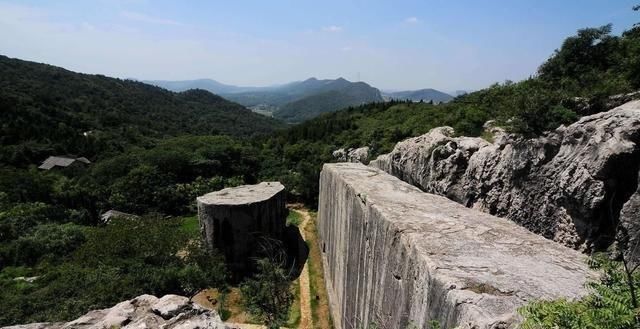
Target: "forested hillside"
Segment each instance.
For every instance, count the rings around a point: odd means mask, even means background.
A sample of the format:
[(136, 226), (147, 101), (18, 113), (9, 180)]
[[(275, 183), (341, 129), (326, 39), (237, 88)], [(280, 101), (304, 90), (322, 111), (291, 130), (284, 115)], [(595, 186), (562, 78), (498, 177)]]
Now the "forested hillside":
[[(370, 146), (374, 156), (389, 151), (396, 142), (442, 125), (454, 126), (458, 134), (480, 136), (486, 120), (494, 120), (511, 131), (531, 135), (577, 120), (580, 116), (607, 109), (608, 96), (640, 89), (640, 27), (633, 28), (620, 36), (611, 35), (609, 27), (582, 30), (565, 41), (533, 78), (518, 82), (505, 82), (455, 99), (445, 104), (402, 102), (376, 102), (326, 114), (284, 130), (274, 131), (282, 125), (204, 91), (175, 93), (141, 83), (70, 72), (60, 68), (0, 57), (0, 247), (0, 325), (34, 321), (69, 320), (93, 308), (106, 307), (144, 293), (161, 294), (170, 293), (189, 295), (201, 287), (223, 286), (226, 279), (219, 258), (194, 245), (185, 258), (177, 255), (198, 233), (188, 230), (184, 216), (194, 215), (194, 197), (227, 186), (266, 180), (281, 180), (289, 192), (289, 200), (299, 200), (313, 206), (317, 200), (319, 171), (324, 162), (333, 161), (331, 152), (340, 147)], [(93, 164), (71, 170), (37, 170), (38, 163), (49, 155), (87, 156)], [(117, 221), (105, 226), (99, 216), (110, 208), (142, 216), (140, 221)], [(315, 105), (303, 105), (314, 111)]]
[(447, 102), (453, 99), (454, 97), (446, 93), (433, 89), (421, 89), (419, 90), (404, 91), (388, 92), (383, 92), (383, 97), (387, 100), (391, 99), (398, 100), (424, 101), (427, 102), (431, 101), (436, 103)]
[(79, 74), (57, 67), (0, 56), (0, 128), (0, 163), (24, 166), (42, 161), (49, 154), (73, 154), (94, 160), (106, 154), (121, 152), (129, 146), (145, 144), (151, 138), (160, 138), (187, 134), (200, 135), (223, 134), (238, 136), (263, 135), (283, 126), (275, 120), (255, 114), (241, 106), (202, 90), (192, 90), (181, 93), (173, 93), (160, 88), (133, 81), (116, 79), (98, 75)]
[(265, 88), (247, 92), (225, 94), (222, 96), (251, 108), (266, 107), (274, 109), (271, 115), (290, 123), (298, 123), (327, 112), (333, 112), (347, 107), (375, 101), (382, 101), (380, 91), (362, 82), (351, 82), (341, 78), (333, 80), (320, 80), (313, 77), (304, 81), (294, 82), (280, 86)]
[(355, 106), (376, 101), (381, 101), (380, 92), (364, 83), (359, 82), (348, 85), (338, 90), (332, 90), (314, 94), (286, 104), (274, 113), (274, 117), (293, 123), (298, 123), (316, 117), (321, 114), (331, 112), (351, 106)]

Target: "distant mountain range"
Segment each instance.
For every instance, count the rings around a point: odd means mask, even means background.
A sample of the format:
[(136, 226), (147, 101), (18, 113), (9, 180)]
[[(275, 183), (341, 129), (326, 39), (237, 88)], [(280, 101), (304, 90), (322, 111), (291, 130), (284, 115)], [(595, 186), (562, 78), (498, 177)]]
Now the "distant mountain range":
[(281, 85), (262, 87), (244, 87), (224, 84), (211, 79), (205, 79), (176, 81), (156, 80), (143, 82), (164, 88), (173, 91), (180, 92), (190, 89), (203, 89), (250, 108), (255, 112), (274, 117), (290, 123), (298, 123), (315, 117), (323, 113), (332, 112), (351, 106), (355, 106), (371, 102), (378, 102), (391, 99), (417, 101), (433, 101), (437, 103), (450, 101), (454, 97), (446, 93), (433, 89), (426, 89), (407, 91), (383, 92), (363, 82), (352, 82), (342, 78), (321, 80), (313, 78), (302, 81), (297, 81)]
[(426, 101), (424, 102), (432, 101), (436, 103), (441, 103), (450, 101), (454, 98), (452, 95), (433, 89), (422, 89), (418, 90), (406, 91), (384, 92), (382, 94), (385, 99), (405, 100), (416, 101)]
[(258, 90), (265, 89), (269, 89), (269, 87), (242, 87), (221, 83), (215, 80), (209, 79), (198, 79), (194, 80), (183, 80), (179, 81), (161, 80), (145, 80), (141, 82), (164, 88), (171, 91), (180, 92), (192, 89), (202, 89), (219, 95), (233, 93), (238, 93)]

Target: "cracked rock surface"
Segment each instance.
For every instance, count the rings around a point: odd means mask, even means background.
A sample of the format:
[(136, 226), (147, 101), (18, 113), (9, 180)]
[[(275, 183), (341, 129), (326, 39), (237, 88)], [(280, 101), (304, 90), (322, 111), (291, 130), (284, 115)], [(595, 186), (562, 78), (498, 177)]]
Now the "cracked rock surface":
[(175, 295), (167, 295), (161, 298), (149, 295), (142, 295), (133, 299), (119, 303), (111, 308), (100, 310), (94, 310), (75, 320), (67, 323), (37, 323), (5, 327), (5, 329), (109, 329), (113, 328), (132, 329), (155, 328), (178, 329), (228, 329), (215, 311), (205, 309), (188, 301), (188, 298)]
[[(607, 248), (613, 241), (623, 207), (627, 214), (638, 213), (638, 202), (631, 199), (636, 190), (640, 165), (640, 101), (631, 101), (609, 111), (583, 117), (576, 123), (564, 126), (537, 138), (527, 138), (507, 133), (496, 128), (490, 130), (494, 137), (492, 143), (480, 138), (456, 137), (451, 127), (436, 128), (424, 135), (398, 143), (390, 154), (382, 155), (370, 164), (428, 192), (442, 195), (461, 204), (501, 217), (507, 218), (538, 234), (576, 249), (588, 251)], [(637, 234), (638, 218), (632, 219), (628, 217), (622, 222)]]
[(375, 324), (378, 328), (405, 328), (410, 325), (427, 329), (429, 320), (438, 320), (443, 328), (514, 328), (520, 320), (516, 309), (534, 299), (577, 298), (585, 293), (584, 283), (594, 277), (581, 253), (532, 233), (510, 221), (468, 208), (443, 197), (427, 193), (377, 169), (354, 163), (325, 164), (321, 173), (318, 224), (326, 281), (334, 322), (338, 329), (365, 328)]

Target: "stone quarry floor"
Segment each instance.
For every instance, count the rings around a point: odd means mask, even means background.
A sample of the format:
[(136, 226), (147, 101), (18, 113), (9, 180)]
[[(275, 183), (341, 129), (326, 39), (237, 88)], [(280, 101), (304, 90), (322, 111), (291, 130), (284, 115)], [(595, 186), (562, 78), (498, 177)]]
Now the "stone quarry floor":
[[(309, 277), (309, 261), (308, 259), (303, 268), (299, 278), (300, 290), (300, 322), (299, 329), (309, 329), (313, 328), (313, 322), (311, 308), (310, 280)], [(303, 220), (299, 226), (299, 230), (303, 240), (308, 242), (307, 233), (307, 226), (310, 225), (311, 217), (306, 209), (302, 209), (292, 210), (302, 214)]]
[[(291, 205), (291, 209), (299, 213), (303, 218), (303, 222), (299, 225), (301, 234), (309, 247), (309, 254), (305, 268), (308, 274), (309, 284), (309, 294), (305, 294), (301, 293), (301, 305), (310, 305), (311, 321), (308, 328), (332, 329), (333, 325), (331, 319), (328, 298), (326, 291), (323, 273), (321, 253), (317, 238), (316, 217), (316, 213), (298, 205)], [(309, 304), (305, 304), (302, 300), (303, 295), (309, 296)]]
[[(309, 247), (309, 256), (298, 279), (293, 282), (300, 285), (296, 289), (299, 293), (294, 304), (299, 302), (300, 318), (295, 328), (304, 329), (320, 328), (324, 329), (333, 328), (330, 316), (327, 296), (324, 283), (321, 255), (317, 241), (317, 232), (315, 224), (315, 214), (300, 204), (292, 204), (287, 207), (301, 216), (302, 220), (298, 225), (301, 235)], [(241, 307), (241, 297), (238, 289), (234, 287), (227, 297), (226, 308), (232, 313), (226, 324), (231, 328), (250, 329), (267, 328), (261, 325), (249, 323), (253, 320)], [(194, 297), (194, 302), (211, 309), (217, 309), (217, 305), (213, 305), (210, 301), (218, 299), (218, 293), (213, 289), (208, 289)], [(299, 305), (292, 305), (293, 308)]]

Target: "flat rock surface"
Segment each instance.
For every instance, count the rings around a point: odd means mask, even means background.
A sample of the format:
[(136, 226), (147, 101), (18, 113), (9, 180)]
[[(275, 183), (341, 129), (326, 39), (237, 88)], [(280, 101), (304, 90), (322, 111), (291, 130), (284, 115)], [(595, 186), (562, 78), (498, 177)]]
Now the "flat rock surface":
[(444, 328), (459, 326), (471, 328), (511, 328), (518, 323), (517, 308), (534, 299), (577, 298), (585, 294), (584, 283), (595, 274), (588, 269), (585, 257), (578, 252), (534, 234), (510, 221), (468, 208), (440, 196), (426, 193), (382, 171), (359, 164), (341, 163), (325, 165), (321, 174), (320, 198), (318, 223), (324, 251), (325, 273), (334, 319), (338, 328), (368, 327), (373, 324), (383, 328), (403, 328), (410, 324), (426, 329), (429, 320), (437, 319)]
[(233, 205), (248, 204), (260, 202), (270, 199), (277, 194), (286, 188), (279, 182), (262, 182), (255, 185), (245, 185), (231, 188), (227, 188), (198, 197), (197, 200), (202, 203), (208, 205)]

